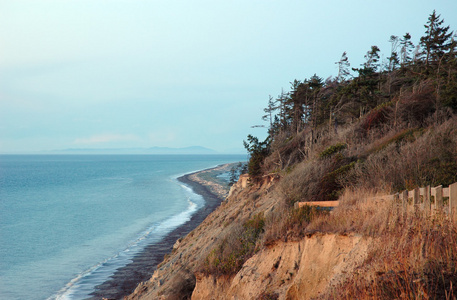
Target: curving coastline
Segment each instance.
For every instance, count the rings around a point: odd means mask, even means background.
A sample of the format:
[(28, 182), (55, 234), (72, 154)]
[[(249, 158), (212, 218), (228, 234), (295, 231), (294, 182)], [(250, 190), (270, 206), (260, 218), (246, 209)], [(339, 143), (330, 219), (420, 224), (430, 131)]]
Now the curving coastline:
[[(111, 299), (119, 299), (132, 293), (139, 283), (148, 280), (152, 275), (157, 266), (163, 259), (165, 255), (171, 252), (174, 244), (178, 239), (186, 235), (195, 228), (213, 211), (217, 208), (224, 199), (224, 191), (228, 189), (222, 186), (211, 171), (215, 171), (226, 172), (231, 164), (228, 164), (187, 174), (177, 178), (182, 183), (192, 188), (193, 192), (202, 196), (205, 201), (205, 205), (192, 215), (191, 219), (178, 227), (166, 235), (163, 239), (156, 243), (149, 245), (142, 251), (133, 258), (131, 263), (117, 270), (107, 281), (100, 285), (96, 286), (95, 290), (88, 299), (97, 300), (104, 298)], [(204, 173), (211, 173), (206, 175), (204, 180), (198, 176)]]

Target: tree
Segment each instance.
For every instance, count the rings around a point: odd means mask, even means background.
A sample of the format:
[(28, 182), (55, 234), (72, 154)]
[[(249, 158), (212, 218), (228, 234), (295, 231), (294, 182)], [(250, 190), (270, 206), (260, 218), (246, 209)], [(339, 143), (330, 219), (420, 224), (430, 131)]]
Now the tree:
[(411, 41), (411, 36), (408, 32), (400, 39), (401, 51), (400, 62), (402, 66), (404, 66), (409, 62), (410, 62), (412, 58), (411, 56), (414, 49), (414, 45)]
[(270, 124), (269, 131), (269, 135), (272, 136), (274, 132), (273, 131), (273, 123), (274, 117), (273, 119), (274, 111), (279, 108), (276, 106), (272, 96), (270, 94), (267, 108), (264, 109), (265, 114), (266, 113), (263, 117), (262, 115), (262, 120), (267, 121), (269, 121), (269, 126)]
[(391, 36), (389, 40), (389, 41), (391, 44), (391, 54), (389, 58), (388, 59), (389, 62), (388, 71), (393, 71), (398, 66), (399, 62), (397, 51), (399, 40), (398, 36), (392, 35)]
[(250, 157), (248, 164), (248, 173), (253, 180), (257, 180), (261, 177), (262, 173), (262, 164), (264, 160), (268, 155), (270, 150), (270, 139), (268, 136), (263, 142), (259, 142), (258, 138), (251, 135), (247, 135), (248, 142), (243, 141), (244, 146), (249, 153)]
[(323, 86), (323, 79), (315, 74), (309, 79), (308, 84), (311, 91), (311, 92), (313, 104), (312, 109), (312, 117), (313, 127), (316, 128), (317, 126), (317, 117), (319, 112), (319, 108), (318, 97), (320, 91)]
[(278, 118), (275, 117), (275, 123), (278, 125), (274, 126), (278, 128), (278, 132), (281, 131), (287, 131), (289, 127), (289, 122), (290, 120), (288, 118), (290, 110), (289, 103), (289, 99), (288, 94), (283, 91), (285, 90), (282, 90), (280, 95), (278, 97), (275, 102), (275, 106), (277, 110), (279, 110), (277, 117)]
[(349, 63), (346, 51), (344, 51), (339, 61), (334, 63), (337, 64), (338, 64), (338, 70), (337, 81), (340, 82), (344, 81), (350, 74), (349, 67), (350, 67), (350, 63)]
[(445, 52), (449, 50), (451, 43), (452, 32), (448, 32), (450, 27), (449, 26), (445, 27), (442, 26), (444, 20), (440, 20), (440, 15), (436, 14), (435, 9), (428, 19), (428, 23), (424, 27), (426, 28), (425, 35), (421, 37), (420, 42), (423, 47), (425, 51), (426, 58), (425, 62), (428, 67), (430, 61), (435, 62), (439, 62), (442, 57), (444, 56)]
[(380, 50), (377, 46), (373, 45), (375, 46), (371, 46), (371, 48), (364, 57), (365, 57), (366, 61), (363, 66), (364, 66), (365, 71), (370, 74), (373, 73), (377, 72), (379, 67), (379, 61), (380, 57), (379, 54)]
[(291, 84), (291, 90), (289, 100), (289, 104), (291, 108), (291, 113), (290, 117), (291, 121), (292, 131), (298, 133), (302, 129), (303, 123), (303, 119), (305, 112), (305, 106), (307, 103), (306, 91), (304, 91), (306, 88), (303, 83), (295, 79)]

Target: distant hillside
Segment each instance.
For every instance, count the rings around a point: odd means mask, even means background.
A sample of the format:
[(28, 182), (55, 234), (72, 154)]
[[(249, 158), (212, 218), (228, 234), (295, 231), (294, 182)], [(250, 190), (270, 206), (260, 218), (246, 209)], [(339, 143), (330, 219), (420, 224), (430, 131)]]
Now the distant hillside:
[(199, 146), (192, 146), (190, 147), (179, 148), (159, 147), (154, 147), (147, 149), (147, 152), (153, 154), (217, 154), (217, 151), (207, 148)]

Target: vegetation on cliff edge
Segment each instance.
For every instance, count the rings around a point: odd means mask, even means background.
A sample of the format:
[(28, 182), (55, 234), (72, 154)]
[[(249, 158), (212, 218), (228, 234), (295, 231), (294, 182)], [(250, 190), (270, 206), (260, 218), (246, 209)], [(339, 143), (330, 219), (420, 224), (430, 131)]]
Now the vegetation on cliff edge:
[[(323, 79), (315, 74), (309, 79), (292, 81), (290, 92), (283, 92), (275, 99), (270, 97), (264, 118), (269, 123), (267, 139), (263, 142), (252, 136), (243, 143), (251, 156), (247, 169), (253, 184), (261, 183), (263, 178), (272, 174), (282, 177), (275, 187), (278, 204), (275, 209), (263, 217), (261, 230), (252, 235), (245, 224), (216, 247), (205, 261), (205, 272), (215, 274), (235, 274), (260, 245), (269, 245), (278, 240), (300, 239), (306, 234), (317, 232), (359, 233), (379, 240), (379, 247), (374, 247), (358, 274), (352, 274), (322, 297), (331, 298), (338, 294), (348, 298), (406, 299), (455, 297), (457, 284), (457, 231), (456, 226), (440, 213), (431, 218), (415, 212), (404, 214), (392, 203), (366, 203), (362, 191), (390, 193), (427, 185), (449, 185), (457, 180), (457, 44), (449, 26), (444, 26), (440, 16), (434, 11), (426, 22), (424, 35), (415, 46), (409, 34), (390, 37), (392, 48), (383, 62), (380, 49), (373, 45), (365, 55), (365, 62), (358, 68), (351, 68), (355, 75), (351, 75), (349, 60), (346, 51), (337, 63), (339, 70), (337, 78)], [(295, 209), (293, 204), (299, 201), (322, 201), (346, 198), (332, 214), (310, 207)]]

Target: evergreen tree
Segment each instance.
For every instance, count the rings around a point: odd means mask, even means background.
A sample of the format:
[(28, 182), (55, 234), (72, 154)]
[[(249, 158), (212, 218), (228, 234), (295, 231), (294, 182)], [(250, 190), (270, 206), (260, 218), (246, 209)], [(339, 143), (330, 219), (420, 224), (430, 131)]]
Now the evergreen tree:
[(307, 101), (306, 94), (307, 93), (303, 93), (304, 89), (304, 83), (300, 82), (301, 81), (295, 79), (291, 84), (291, 90), (289, 100), (289, 104), (291, 108), (291, 113), (290, 117), (289, 117), (291, 121), (292, 131), (298, 133), (302, 129), (303, 125), (303, 119), (305, 112), (305, 106)]
[(389, 40), (389, 41), (391, 44), (391, 53), (389, 58), (388, 59), (389, 63), (388, 67), (388, 71), (392, 71), (395, 70), (399, 63), (399, 60), (397, 51), (399, 40), (398, 36), (392, 35), (391, 36)]
[(412, 53), (414, 49), (414, 45), (411, 41), (411, 36), (408, 32), (401, 38), (400, 42), (401, 48), (401, 57), (400, 62), (402, 66), (404, 66), (411, 61), (412, 57)]
[(290, 120), (288, 117), (290, 114), (289, 98), (287, 93), (285, 93), (283, 89), (278, 97), (275, 102), (276, 109), (279, 110), (278, 115), (279, 127), (278, 134), (281, 130), (281, 132), (285, 132), (289, 130), (289, 124)]
[(308, 83), (312, 98), (312, 117), (313, 127), (317, 128), (317, 117), (319, 113), (320, 108), (318, 96), (320, 91), (323, 86), (323, 79), (315, 74), (309, 79)]
[(424, 26), (426, 29), (425, 36), (421, 37), (420, 42), (424, 49), (426, 57), (425, 60), (426, 65), (428, 66), (430, 61), (435, 62), (439, 62), (439, 61), (449, 49), (451, 42), (452, 32), (448, 32), (450, 27), (449, 26), (445, 27), (442, 25), (445, 20), (440, 20), (440, 15), (436, 14), (435, 9), (428, 19), (428, 23)]
[(350, 67), (350, 63), (349, 63), (346, 51), (344, 51), (339, 61), (334, 63), (337, 64), (338, 64), (338, 70), (337, 81), (340, 82), (344, 81), (350, 74), (349, 67)]
[(264, 109), (265, 114), (266, 113), (263, 117), (262, 115), (262, 120), (267, 121), (269, 121), (269, 135), (272, 136), (273, 134), (273, 125), (274, 117), (273, 119), (274, 112), (278, 107), (276, 106), (272, 96), (271, 95), (269, 96), (268, 107)]
[(380, 65), (379, 66), (379, 61), (380, 57), (379, 54), (380, 50), (377, 46), (373, 45), (375, 46), (371, 46), (371, 50), (367, 52), (368, 53), (364, 56), (366, 60), (366, 61), (363, 65), (367, 75), (373, 73), (377, 72)]
[(258, 138), (251, 135), (247, 135), (248, 142), (243, 141), (244, 146), (249, 153), (250, 157), (248, 164), (248, 173), (253, 181), (257, 180), (261, 177), (262, 173), (262, 164), (264, 159), (268, 156), (270, 149), (270, 140), (268, 136), (265, 141), (261, 142), (258, 139)]

